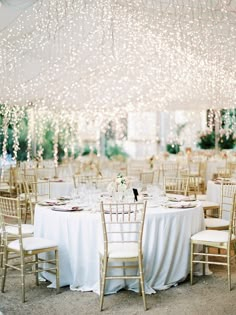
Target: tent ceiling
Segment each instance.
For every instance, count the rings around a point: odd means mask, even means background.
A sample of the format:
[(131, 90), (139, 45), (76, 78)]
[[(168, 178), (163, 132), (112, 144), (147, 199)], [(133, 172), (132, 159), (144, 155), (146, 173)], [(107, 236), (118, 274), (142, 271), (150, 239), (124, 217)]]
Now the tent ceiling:
[(52, 109), (67, 108), (93, 112), (101, 111), (108, 112), (132, 111), (169, 110), (181, 109), (198, 110), (209, 108), (236, 107), (236, 0), (200, 0), (158, 0), (154, 1), (144, 0), (37, 0), (2, 0), (0, 11), (0, 102), (11, 104), (24, 104), (30, 101), (37, 106), (51, 106)]

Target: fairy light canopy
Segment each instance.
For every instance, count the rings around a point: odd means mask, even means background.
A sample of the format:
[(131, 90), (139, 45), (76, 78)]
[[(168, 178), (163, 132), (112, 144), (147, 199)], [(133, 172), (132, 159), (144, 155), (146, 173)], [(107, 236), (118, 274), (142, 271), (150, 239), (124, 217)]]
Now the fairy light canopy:
[(235, 108), (236, 97), (236, 0), (203, 0), (199, 1), (191, 0), (75, 0), (2, 0), (0, 10), (0, 103), (9, 104), (8, 106), (33, 104), (34, 107), (42, 109), (79, 111), (88, 116), (99, 112), (116, 116), (123, 112), (137, 111), (176, 110), (203, 110), (209, 108)]

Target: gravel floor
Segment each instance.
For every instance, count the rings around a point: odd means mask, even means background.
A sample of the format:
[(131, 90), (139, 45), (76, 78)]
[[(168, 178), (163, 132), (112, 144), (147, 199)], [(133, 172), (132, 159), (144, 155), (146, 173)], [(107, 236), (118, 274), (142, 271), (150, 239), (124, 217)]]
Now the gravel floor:
[(232, 271), (232, 278), (233, 290), (230, 292), (227, 287), (227, 272), (225, 268), (220, 266), (211, 267), (213, 275), (201, 277), (195, 277), (195, 284), (191, 286), (188, 279), (177, 286), (164, 291), (159, 291), (155, 294), (147, 296), (148, 312), (143, 311), (142, 298), (137, 294), (133, 292), (123, 290), (116, 294), (105, 296), (104, 309), (102, 313), (99, 310), (99, 296), (92, 292), (73, 292), (69, 290), (69, 287), (61, 288), (61, 293), (56, 295), (54, 289), (47, 288), (47, 283), (41, 283), (39, 287), (35, 287), (34, 278), (30, 276), (27, 277), (26, 303), (21, 303), (20, 280), (18, 276), (15, 272), (10, 270), (8, 275), (5, 293), (0, 293), (0, 311), (5, 315), (18, 315), (22, 314), (36, 315), (40, 314), (45, 315), (92, 314), (127, 314), (131, 315), (147, 314), (170, 315), (209, 314), (220, 315), (225, 314), (232, 315), (236, 314), (236, 269), (234, 264)]

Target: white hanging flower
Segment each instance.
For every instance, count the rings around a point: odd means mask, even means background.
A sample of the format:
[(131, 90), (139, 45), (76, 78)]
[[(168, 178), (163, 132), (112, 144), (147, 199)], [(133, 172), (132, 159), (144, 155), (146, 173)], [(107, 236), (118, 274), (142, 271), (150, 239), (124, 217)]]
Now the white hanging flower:
[(123, 192), (127, 190), (128, 186), (127, 180), (126, 179), (123, 175), (119, 173), (115, 179), (115, 180), (108, 184), (107, 189), (108, 192), (110, 193), (119, 192)]

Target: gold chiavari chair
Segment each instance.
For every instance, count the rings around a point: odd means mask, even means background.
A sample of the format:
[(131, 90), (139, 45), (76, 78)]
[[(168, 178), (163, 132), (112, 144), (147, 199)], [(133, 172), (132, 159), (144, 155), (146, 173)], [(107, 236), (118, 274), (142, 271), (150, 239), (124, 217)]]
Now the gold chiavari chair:
[(189, 178), (187, 177), (164, 177), (164, 189), (165, 193), (170, 194), (185, 195), (185, 196), (189, 195)]
[(140, 180), (143, 185), (152, 184), (153, 184), (154, 178), (154, 173), (153, 171), (149, 172), (151, 171), (147, 172), (141, 172), (140, 175)]
[(93, 184), (95, 185), (97, 178), (97, 176), (93, 175), (73, 175), (74, 188), (78, 188), (81, 184)]
[[(22, 225), (22, 236), (25, 237), (33, 236), (34, 232), (34, 226), (32, 223), (32, 221), (30, 224), (26, 224), (24, 218), (27, 210), (25, 201), (19, 199), (19, 204), (21, 213), (21, 217), (24, 222)], [(3, 264), (4, 242), (3, 241), (3, 230), (1, 226), (1, 215), (0, 217), (0, 268), (2, 268)], [(15, 226), (14, 224), (9, 227), (6, 228), (6, 232), (8, 232), (10, 233), (8, 239), (10, 240), (14, 240), (16, 235), (18, 234), (18, 230), (16, 224)], [(9, 198), (11, 197), (7, 197), (5, 198)]]
[(233, 201), (234, 194), (236, 193), (236, 184), (232, 183), (226, 183), (222, 182), (221, 187), (221, 198), (219, 210), (218, 218), (205, 218), (205, 224), (207, 229), (221, 230), (225, 230), (229, 228), (230, 213)]
[[(142, 203), (120, 203), (106, 204), (102, 202), (101, 205), (101, 215), (103, 231), (103, 238), (104, 242), (103, 247), (100, 251), (100, 309), (101, 311), (103, 308), (106, 280), (124, 279), (139, 279), (139, 288), (142, 294), (144, 307), (145, 311), (147, 309), (144, 285), (143, 264), (142, 239), (146, 208), (146, 202)], [(120, 274), (115, 273), (114, 276), (111, 272), (113, 267), (114, 270), (121, 270)], [(127, 272), (132, 270), (138, 270), (138, 272)]]
[(218, 178), (229, 178), (231, 177), (231, 173), (229, 168), (227, 164), (225, 167), (217, 167), (217, 171), (216, 176)]
[[(218, 265), (227, 266), (228, 274), (228, 287), (231, 291), (231, 261), (236, 257), (235, 253), (236, 239), (235, 237), (236, 233), (236, 193), (234, 196), (230, 213), (229, 228), (227, 231), (211, 230), (204, 230), (195, 234), (191, 238), (191, 245), (190, 268), (190, 281), (193, 285), (193, 266), (195, 263), (200, 264), (211, 264)], [(218, 254), (212, 251), (212, 248), (218, 249)], [(224, 251), (223, 253), (219, 253), (222, 248)], [(205, 274), (205, 268), (203, 268), (203, 274)], [(203, 251), (199, 250), (203, 247)], [(233, 254), (232, 253), (232, 249), (234, 249)], [(209, 261), (208, 258), (212, 258)]]
[(0, 195), (5, 196), (11, 197), (16, 195), (16, 183), (14, 175), (15, 175), (15, 168), (12, 168), (12, 167), (8, 169), (1, 168), (0, 171)]
[(186, 176), (193, 179), (192, 182), (196, 183), (195, 184), (195, 191), (198, 193), (205, 194), (206, 189), (205, 185), (206, 167), (206, 162), (204, 161), (188, 161), (187, 166), (184, 170), (181, 171), (181, 176)]
[(177, 161), (173, 162), (165, 162), (159, 165), (158, 176), (158, 183), (164, 186), (164, 178), (167, 177), (171, 178), (170, 177), (174, 178), (175, 177), (179, 177), (179, 165)]
[(231, 177), (235, 177), (236, 179), (236, 162), (230, 162), (229, 165), (230, 173)]
[[(28, 274), (35, 274), (36, 278), (36, 284), (39, 285), (38, 274), (43, 271), (51, 272), (56, 274), (56, 280), (57, 294), (59, 291), (59, 266), (58, 249), (57, 244), (53, 241), (41, 238), (29, 237), (24, 237), (23, 232), (20, 203), (17, 198), (12, 198), (0, 197), (0, 210), (1, 226), (2, 230), (4, 251), (3, 262), (3, 273), (2, 278), (1, 291), (4, 292), (7, 273), (7, 269), (10, 268), (19, 271), (21, 276), (22, 302), (25, 302), (25, 276)], [(56, 258), (44, 259), (38, 256), (40, 253), (54, 252)], [(11, 240), (13, 236), (14, 240)]]
[(32, 224), (34, 221), (34, 210), (36, 203), (50, 197), (50, 185), (48, 180), (39, 181), (36, 175), (25, 175), (23, 179), (23, 193), (20, 194), (20, 198), (25, 200), (27, 204), (26, 218), (27, 220), (27, 215), (30, 215)]

